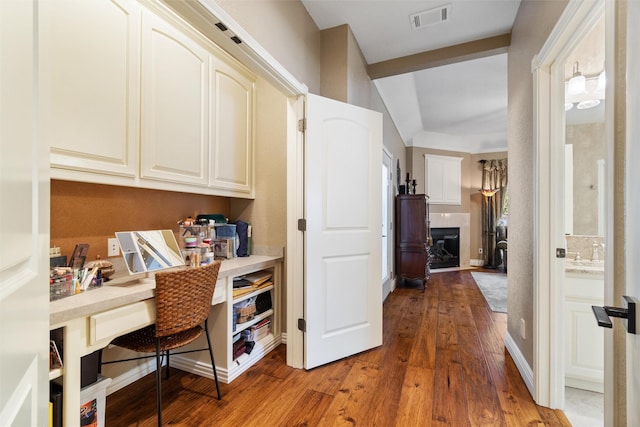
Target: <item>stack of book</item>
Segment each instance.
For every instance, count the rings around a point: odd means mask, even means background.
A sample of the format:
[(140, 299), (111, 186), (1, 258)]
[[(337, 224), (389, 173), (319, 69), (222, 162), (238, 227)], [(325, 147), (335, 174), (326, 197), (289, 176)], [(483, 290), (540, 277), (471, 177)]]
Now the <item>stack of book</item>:
[(245, 338), (241, 335), (243, 334), (238, 334), (234, 336), (233, 349), (233, 358), (234, 360), (241, 356), (241, 355), (245, 353), (246, 349)]
[(234, 278), (233, 283), (233, 297), (236, 298), (271, 285), (273, 284), (271, 272), (265, 271), (267, 272), (260, 272), (251, 274), (241, 277)]
[(251, 341), (256, 342), (269, 335), (269, 331), (271, 330), (271, 320), (265, 319), (248, 329), (243, 331), (243, 335), (246, 341)]

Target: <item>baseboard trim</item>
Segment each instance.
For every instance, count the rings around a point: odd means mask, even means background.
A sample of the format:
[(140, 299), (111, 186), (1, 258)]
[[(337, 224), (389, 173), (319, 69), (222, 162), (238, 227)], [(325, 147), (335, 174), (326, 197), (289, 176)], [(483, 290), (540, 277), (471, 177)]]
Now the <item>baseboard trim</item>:
[(106, 390), (106, 394), (109, 395), (131, 384), (149, 374), (156, 371), (156, 361), (154, 356), (147, 361), (129, 370), (122, 374), (112, 378), (112, 381)]
[(470, 266), (476, 267), (480, 267), (484, 266), (484, 260), (482, 259), (470, 259)]
[(507, 331), (505, 338), (505, 346), (514, 361), (519, 372), (532, 397), (535, 396), (534, 389), (534, 373), (516, 343)]

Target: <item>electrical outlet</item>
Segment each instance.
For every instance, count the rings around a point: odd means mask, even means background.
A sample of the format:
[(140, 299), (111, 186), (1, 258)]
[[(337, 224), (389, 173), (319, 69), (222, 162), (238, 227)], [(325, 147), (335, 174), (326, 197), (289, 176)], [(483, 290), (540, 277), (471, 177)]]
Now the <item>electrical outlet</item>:
[(481, 247), (479, 248), (478, 249), (478, 254), (481, 255), (483, 254), (483, 248)]
[(117, 238), (108, 238), (107, 244), (108, 248), (108, 252), (107, 256), (111, 257), (114, 256), (118, 256), (119, 254), (119, 247)]
[(520, 321), (520, 334), (522, 339), (526, 339), (526, 324), (525, 320), (521, 318)]

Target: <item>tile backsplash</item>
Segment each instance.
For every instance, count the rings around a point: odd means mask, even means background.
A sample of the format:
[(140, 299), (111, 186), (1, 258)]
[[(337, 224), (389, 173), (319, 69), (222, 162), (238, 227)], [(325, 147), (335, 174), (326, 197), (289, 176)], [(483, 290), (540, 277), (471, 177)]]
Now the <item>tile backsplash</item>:
[(591, 260), (593, 255), (593, 249), (594, 241), (598, 246), (598, 260), (604, 260), (603, 244), (604, 240), (602, 236), (572, 235), (565, 236), (566, 240), (567, 259), (575, 259), (578, 253), (583, 260)]

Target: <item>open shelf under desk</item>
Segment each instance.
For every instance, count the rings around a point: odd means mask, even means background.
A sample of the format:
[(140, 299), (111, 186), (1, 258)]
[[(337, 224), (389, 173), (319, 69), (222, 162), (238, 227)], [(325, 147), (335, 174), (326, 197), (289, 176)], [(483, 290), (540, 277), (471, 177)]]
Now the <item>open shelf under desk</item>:
[(262, 320), (274, 314), (274, 309), (270, 309), (266, 311), (255, 316), (252, 320), (242, 323), (236, 324), (235, 330), (233, 332), (234, 335), (256, 324)]
[(274, 285), (272, 284), (273, 285), (266, 286), (262, 288), (259, 288), (254, 291), (234, 297), (233, 298), (233, 302), (234, 304), (255, 296), (256, 296), (270, 290), (274, 289)]

